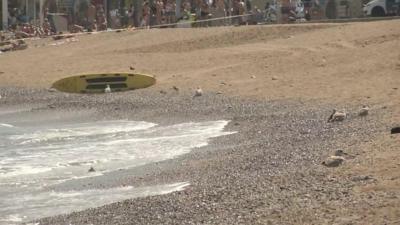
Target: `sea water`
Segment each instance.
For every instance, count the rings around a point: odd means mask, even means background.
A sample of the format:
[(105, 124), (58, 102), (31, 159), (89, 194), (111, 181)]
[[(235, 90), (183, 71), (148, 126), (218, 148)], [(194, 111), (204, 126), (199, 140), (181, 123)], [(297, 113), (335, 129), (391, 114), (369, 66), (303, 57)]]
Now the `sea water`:
[[(129, 168), (170, 159), (189, 152), (194, 148), (205, 146), (211, 138), (232, 133), (223, 131), (228, 121), (189, 122), (166, 126), (161, 126), (157, 124), (141, 121), (118, 120), (112, 121), (70, 122), (61, 121), (50, 123), (37, 123), (27, 120), (22, 123), (14, 122), (2, 122), (0, 118), (0, 224), (11, 224), (24, 222), (43, 217), (56, 215), (98, 206), (130, 198), (168, 193), (181, 190), (189, 184), (185, 182), (172, 184), (137, 188), (132, 186), (127, 186), (108, 189), (90, 189), (79, 191), (69, 191), (59, 192), (52, 190), (51, 186), (76, 179), (80, 179), (92, 176), (101, 176), (108, 172)], [(90, 167), (95, 168), (95, 172), (87, 172)]]

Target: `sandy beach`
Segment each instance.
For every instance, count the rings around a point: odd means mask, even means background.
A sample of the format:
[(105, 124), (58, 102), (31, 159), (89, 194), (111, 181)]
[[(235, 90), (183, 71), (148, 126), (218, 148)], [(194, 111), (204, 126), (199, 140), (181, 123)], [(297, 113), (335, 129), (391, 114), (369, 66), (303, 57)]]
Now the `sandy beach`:
[[(0, 54), (0, 102), (2, 109), (24, 107), (32, 114), (82, 115), (82, 119), (89, 117), (93, 120), (125, 119), (166, 124), (219, 120), (230, 120), (225, 130), (235, 133), (213, 139), (206, 147), (197, 148), (180, 157), (136, 168), (112, 172), (104, 176), (89, 178), (48, 187), (52, 190), (81, 190), (91, 188), (107, 188), (128, 185), (137, 187), (178, 182), (191, 183), (185, 190), (168, 194), (131, 199), (78, 212), (37, 220), (41, 225), (46, 224), (397, 224), (400, 220), (400, 192), (399, 135), (390, 135), (390, 128), (400, 124), (400, 52), (400, 20), (361, 23), (278, 25), (187, 29), (158, 29), (115, 32), (76, 36), (77, 41), (60, 43), (49, 39), (28, 41), (29, 49)], [(129, 67), (135, 67), (134, 71), (156, 75), (157, 84), (146, 89), (118, 93), (90, 95), (69, 94), (49, 91), (51, 84), (58, 79), (74, 74), (94, 72), (129, 71)], [(321, 163), (338, 150), (346, 152), (344, 164), (330, 169)], [(342, 122), (328, 123), (327, 119), (334, 108), (347, 110), (349, 116)], [(369, 116), (359, 117), (358, 112), (364, 104), (370, 106)], [(194, 91), (199, 86), (205, 91), (203, 96), (192, 98)]]

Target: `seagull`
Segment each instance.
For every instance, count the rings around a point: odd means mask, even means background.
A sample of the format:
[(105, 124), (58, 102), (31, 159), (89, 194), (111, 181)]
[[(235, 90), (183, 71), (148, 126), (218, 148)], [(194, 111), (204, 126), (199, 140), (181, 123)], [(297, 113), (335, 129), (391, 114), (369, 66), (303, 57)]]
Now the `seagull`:
[(135, 68), (131, 66), (130, 65), (130, 70), (135, 70)]
[(88, 171), (89, 172), (95, 172), (95, 170), (92, 165)]
[(334, 154), (334, 156), (340, 156), (347, 155), (347, 153), (346, 153), (342, 150), (336, 150)]
[(179, 88), (175, 86), (173, 86), (173, 88), (175, 91), (179, 91)]
[(345, 158), (340, 156), (331, 156), (326, 159), (326, 160), (322, 162), (322, 166), (323, 165), (327, 167), (337, 167), (342, 164), (345, 160)]
[(367, 116), (369, 112), (369, 107), (364, 105), (361, 109), (358, 114), (360, 116)]
[(192, 97), (198, 97), (202, 96), (203, 92), (203, 90), (199, 87), (198, 87), (195, 92), (194, 96)]
[(333, 111), (329, 118), (328, 117), (328, 122), (343, 121), (347, 116), (347, 115), (344, 111), (340, 112), (335, 109), (333, 109)]
[(111, 89), (109, 84), (107, 84), (105, 89), (104, 90), (105, 93), (111, 93)]

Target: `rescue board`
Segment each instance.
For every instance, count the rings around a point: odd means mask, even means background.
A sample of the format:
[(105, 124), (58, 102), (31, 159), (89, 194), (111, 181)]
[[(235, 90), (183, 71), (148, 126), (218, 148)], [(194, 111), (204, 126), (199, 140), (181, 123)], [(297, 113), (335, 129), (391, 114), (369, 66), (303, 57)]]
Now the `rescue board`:
[(74, 93), (104, 93), (105, 88), (109, 85), (112, 92), (125, 91), (148, 87), (156, 83), (154, 76), (142, 74), (126, 73), (103, 73), (99, 74), (83, 74), (64, 78), (53, 83), (52, 87), (58, 90), (63, 92)]

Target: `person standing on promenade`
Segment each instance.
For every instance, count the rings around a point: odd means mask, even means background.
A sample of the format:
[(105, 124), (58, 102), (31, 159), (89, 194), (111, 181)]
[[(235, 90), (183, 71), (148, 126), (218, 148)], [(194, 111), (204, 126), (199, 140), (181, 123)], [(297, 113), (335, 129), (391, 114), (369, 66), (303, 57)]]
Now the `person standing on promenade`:
[(88, 32), (89, 31), (93, 29), (96, 18), (96, 8), (93, 3), (90, 3), (90, 4), (87, 11), (87, 23), (88, 23), (86, 28), (87, 28)]

